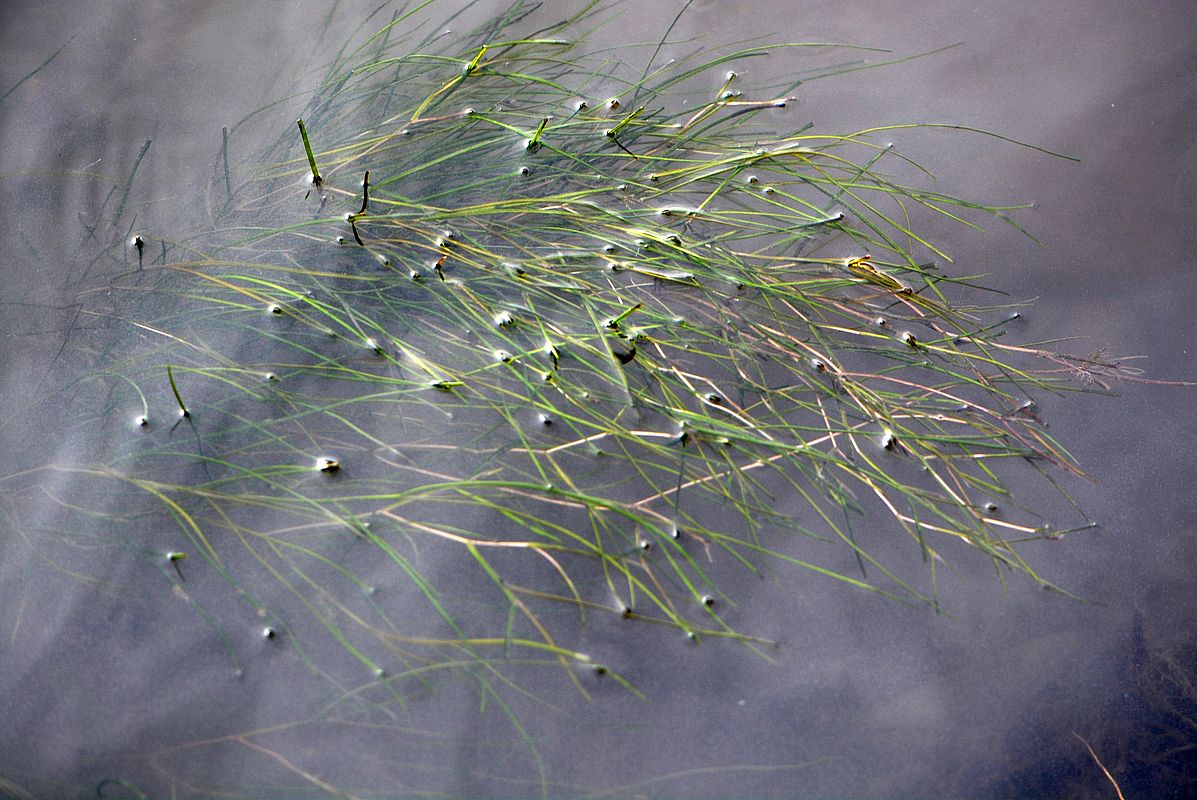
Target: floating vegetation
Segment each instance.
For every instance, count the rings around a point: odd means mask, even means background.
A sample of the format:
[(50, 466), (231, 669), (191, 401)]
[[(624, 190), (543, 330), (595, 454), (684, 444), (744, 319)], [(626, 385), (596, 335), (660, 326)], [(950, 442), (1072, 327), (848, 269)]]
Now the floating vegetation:
[[(695, 642), (721, 638), (767, 650), (720, 585), (730, 570), (790, 566), (780, 580), (815, 578), (938, 610), (938, 571), (953, 558), (988, 558), (1002, 581), (1013, 575), (1056, 590), (1020, 553), (1019, 546), (1090, 526), (1055, 527), (1007, 501), (1006, 467), (1080, 472), (1025, 398), (1102, 387), (1134, 373), (1117, 363), (1008, 341), (1000, 322), (1010, 312), (913, 226), (926, 217), (1007, 224), (1014, 209), (959, 199), (931, 187), (924, 171), (884, 140), (895, 128), (828, 134), (791, 120), (800, 78), (753, 85), (728, 70), (780, 47), (828, 47), (747, 43), (716, 51), (692, 44), (671, 60), (657, 60), (660, 43), (606, 49), (587, 38), (608, 16), (600, 5), (524, 37), (517, 32), (532, 6), (520, 3), (472, 33), (432, 34), (410, 10), (337, 56), (301, 111), (248, 177), (229, 170), (227, 128), (209, 204), (215, 225), (193, 236), (147, 231), (165, 244), (152, 264), (139, 235), (134, 269), (117, 252), (101, 292), (85, 291), (85, 314), (129, 335), (104, 351), (63, 395), (124, 397), (147, 420), (173, 406), (190, 424), (178, 430), (155, 426), (93, 463), (52, 464), (22, 474), (65, 473), (79, 486), (105, 486), (103, 509), (58, 502), (113, 535), (113, 548), (151, 542), (189, 587), (207, 572), (272, 621), (259, 634), (299, 649), (314, 673), (329, 677), (336, 705), (389, 715), (440, 674), (463, 676), (505, 712), (531, 752), (537, 744), (506, 698), (533, 692), (553, 666), (585, 697), (596, 674), (638, 695), (632, 680), (581, 647), (579, 633), (599, 614), (672, 629)], [(877, 554), (903, 535), (923, 565), (912, 572)], [(315, 639), (334, 643), (353, 665), (338, 672), (318, 659)], [(23, 491), (16, 477), (3, 484), (11, 501)], [(127, 421), (132, 411), (111, 406), (101, 412)]]

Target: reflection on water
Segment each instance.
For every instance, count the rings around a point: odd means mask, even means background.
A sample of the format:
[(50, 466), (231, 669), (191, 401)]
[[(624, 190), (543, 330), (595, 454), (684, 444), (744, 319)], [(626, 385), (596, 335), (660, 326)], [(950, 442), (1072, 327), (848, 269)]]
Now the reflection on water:
[[(1130, 385), (1121, 399), (1041, 397), (1041, 413), (1098, 483), (1066, 483), (1102, 531), (1033, 545), (1027, 555), (1057, 583), (1105, 605), (1078, 604), (1015, 580), (1005, 592), (984, 561), (956, 560), (941, 586), (951, 619), (774, 567), (763, 579), (716, 575), (734, 602), (716, 606), (730, 623), (781, 644), (770, 661), (721, 642), (693, 643), (610, 615), (593, 615), (567, 646), (601, 654), (605, 670), (633, 677), (645, 703), (596, 670), (578, 672), (589, 703), (559, 670), (531, 677), (536, 693), (489, 692), (485, 670), (442, 681), (417, 654), (384, 663), (342, 647), (305, 651), (331, 617), (429, 608), (428, 595), (395, 580), (366, 541), (369, 520), (332, 538), (309, 536), (297, 520), (291, 542), (323, 566), (256, 583), (241, 579), (270, 558), (206, 569), (195, 540), (179, 540), (187, 517), (168, 519), (119, 477), (134, 457), (159, 466), (161, 483), (232, 480), (229, 465), (207, 462), (204, 449), (232, 454), (243, 436), (262, 465), (296, 455), (243, 422), (287, 391), (347, 391), (314, 383), (286, 389), (287, 374), (227, 375), (244, 394), (231, 404), (181, 369), (147, 394), (94, 368), (137, 361), (155, 335), (91, 312), (136, 307), (142, 324), (189, 325), (205, 347), (201, 303), (164, 304), (170, 274), (136, 275), (136, 267), (169, 262), (195, 245), (177, 238), (224, 210), (224, 127), (233, 175), (298, 115), (299, 100), (235, 127), (265, 101), (311, 85), (319, 65), (368, 11), (346, 8), (319, 22), (287, 3), (249, 11), (232, 2), (178, 10), (131, 2), (85, 23), (77, 3), (8, 5), (1, 13), (4, 92), (65, 43), (62, 53), (0, 104), (5, 277), (0, 420), (10, 473), (53, 462), (57, 468), (9, 479), (0, 508), (0, 787), (39, 796), (134, 796), (130, 787), (197, 797), (213, 786), (369, 796), (537, 794), (542, 770), (556, 795), (683, 796), (1065, 796), (1077, 784), (1100, 796), (1110, 788), (1072, 731), (1084, 737), (1132, 795), (1182, 797), (1190, 738), (1169, 738), (1193, 713), (1183, 665), (1192, 645), (1192, 508), (1159, 498), (1187, 498), (1193, 457), (1177, 443), (1196, 440), (1186, 390)], [(1083, 2), (979, 8), (972, 4), (821, 4), (776, 14), (697, 2), (676, 26), (673, 39), (734, 27), (733, 35), (859, 42), (913, 53), (964, 40), (962, 48), (895, 67), (806, 84), (786, 123), (845, 129), (911, 121), (962, 122), (1081, 156), (1079, 166), (963, 135), (895, 133), (903, 152), (924, 162), (956, 194), (1041, 203), (1026, 221), (1047, 246), (1040, 250), (1010, 230), (979, 237), (932, 223), (966, 275), (981, 272), (1017, 296), (1043, 296), (1013, 331), (1023, 340), (1090, 334), (1076, 349), (1151, 354), (1151, 375), (1191, 378), (1193, 284), (1181, 270), (1193, 236), (1182, 210), (1192, 208), (1191, 86), (1193, 13), (1181, 4), (1146, 15)], [(243, 325), (236, 362), (316, 366), (317, 336), (295, 329), (299, 296)], [(339, 450), (303, 453), (301, 491), (316, 498), (372, 473)], [(449, 392), (404, 419), (414, 438), (469, 450)], [(287, 582), (338, 580), (342, 568), (360, 579), (357, 595), (306, 593), (309, 614), (274, 615), (296, 604)], [(454, 619), (487, 619), (505, 605), (486, 580), (452, 600)], [(426, 544), (413, 568), (434, 583), (453, 581), (460, 566)], [(780, 51), (743, 70), (780, 75), (803, 64), (802, 55)], [(339, 361), (378, 370), (380, 355), (343, 337)], [(476, 527), (499, 523), (477, 508), (424, 523)], [(513, 428), (547, 441), (560, 427), (532, 415)], [(445, 635), (436, 617), (408, 622), (413, 638)], [(621, 478), (591, 453), (588, 473), (597, 483)], [(324, 444), (342, 434), (297, 421), (295, 429)], [(345, 251), (328, 259), (347, 271), (373, 269)], [(664, 2), (651, 28), (664, 31), (677, 10)], [(116, 477), (99, 481), (75, 471), (99, 463)], [(549, 8), (523, 24), (531, 31), (562, 13)], [(429, 471), (452, 469), (449, 456), (420, 462)], [(200, 457), (181, 463), (182, 443)]]

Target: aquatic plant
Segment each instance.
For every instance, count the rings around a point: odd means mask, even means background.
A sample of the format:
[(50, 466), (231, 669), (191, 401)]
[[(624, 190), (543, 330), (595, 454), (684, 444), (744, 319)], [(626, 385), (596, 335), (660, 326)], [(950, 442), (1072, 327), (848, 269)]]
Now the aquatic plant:
[[(218, 631), (238, 669), (238, 646), (216, 608), (231, 594), (256, 612), (262, 639), (290, 646), (330, 688), (314, 719), (398, 725), (412, 696), (442, 682), (469, 686), (503, 710), (538, 766), (530, 785), (550, 791), (529, 720), (513, 704), (538, 694), (552, 666), (586, 697), (601, 675), (638, 695), (636, 684), (583, 645), (589, 621), (607, 615), (701, 639), (730, 639), (767, 654), (770, 643), (726, 619), (737, 600), (722, 589), (730, 565), (753, 573), (774, 564), (895, 600), (939, 609), (938, 572), (951, 558), (988, 558), (1002, 582), (1013, 575), (1061, 592), (1020, 555), (1020, 545), (1090, 527), (1054, 526), (1016, 503), (1006, 485), (1007, 466), (1080, 473), (1036, 413), (1036, 396), (1104, 387), (1133, 373), (1121, 364), (1008, 341), (1007, 325), (1018, 311), (915, 229), (922, 218), (1011, 225), (1015, 207), (964, 200), (934, 189), (928, 173), (885, 140), (897, 127), (831, 134), (788, 121), (802, 82), (862, 66), (850, 61), (771, 83), (745, 85), (735, 69), (782, 48), (829, 46), (749, 42), (662, 59), (661, 45), (594, 44), (611, 10), (596, 4), (532, 33), (521, 33), (534, 6), (519, 2), (470, 33), (446, 35), (416, 22), (427, 3), (404, 9), (338, 53), (294, 122), (244, 174), (228, 160), (241, 125), (228, 129), (206, 201), (211, 225), (192, 235), (122, 228), (133, 176), (110, 195), (118, 240), (82, 271), (81, 320), (113, 329), (108, 346), (71, 350), (65, 357), (83, 369), (57, 393), (77, 430), (131, 420), (78, 462), (44, 465), (5, 479), (6, 502), (46, 502), (45, 475), (68, 478), (91, 502), (50, 495), (86, 532), (76, 546), (132, 552)], [(906, 536), (924, 566), (912, 573), (887, 561), (893, 536)], [(248, 733), (222, 739), (270, 753)], [(58, 566), (87, 578), (87, 567), (56, 555)], [(296, 766), (293, 772), (321, 790), (333, 786)]]

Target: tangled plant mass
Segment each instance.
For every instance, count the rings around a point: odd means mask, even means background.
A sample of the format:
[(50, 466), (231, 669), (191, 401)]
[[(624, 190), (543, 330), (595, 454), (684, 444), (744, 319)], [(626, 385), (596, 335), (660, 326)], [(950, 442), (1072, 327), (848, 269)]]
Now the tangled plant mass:
[[(246, 179), (228, 167), (228, 138), (207, 198), (212, 227), (184, 239), (144, 229), (108, 251), (102, 291), (85, 290), (83, 315), (114, 330), (112, 346), (75, 354), (91, 363), (84, 377), (62, 390), (83, 407), (74, 424), (137, 416), (136, 432), (95, 462), (41, 467), (89, 485), (101, 500), (86, 510), (62, 500), (64, 513), (87, 516), (95, 545), (133, 551), (181, 593), (200, 572), (214, 574), (302, 652), (313, 636), (331, 639), (363, 669), (335, 677), (343, 700), (401, 707), (406, 688), (442, 672), (467, 673), (486, 697), (522, 690), (528, 665), (558, 665), (583, 695), (585, 670), (608, 675), (635, 693), (634, 683), (577, 645), (588, 618), (605, 613), (670, 627), (693, 639), (732, 638), (757, 649), (770, 644), (728, 624), (718, 574), (732, 563), (751, 571), (779, 562), (894, 599), (940, 607), (935, 573), (950, 551), (976, 550), (998, 568), (1055, 589), (1019, 555), (1019, 543), (1074, 531), (1002, 512), (1005, 462), (1079, 472), (1036, 413), (1034, 397), (1135, 376), (1122, 364), (1008, 342), (1009, 305), (980, 305), (989, 294), (912, 227), (922, 218), (1008, 222), (1012, 207), (985, 206), (929, 189), (930, 175), (883, 139), (894, 127), (831, 135), (806, 126), (785, 133), (802, 80), (752, 86), (734, 70), (786, 47), (825, 52), (827, 45), (749, 43), (715, 51), (693, 42), (675, 59), (661, 58), (661, 44), (608, 48), (591, 42), (609, 13), (599, 5), (521, 37), (531, 7), (520, 3), (471, 34), (430, 33), (410, 10), (337, 56), (301, 115)], [(926, 567), (909, 576), (874, 553), (877, 537), (907, 535)], [(813, 69), (807, 80), (856, 67)]]

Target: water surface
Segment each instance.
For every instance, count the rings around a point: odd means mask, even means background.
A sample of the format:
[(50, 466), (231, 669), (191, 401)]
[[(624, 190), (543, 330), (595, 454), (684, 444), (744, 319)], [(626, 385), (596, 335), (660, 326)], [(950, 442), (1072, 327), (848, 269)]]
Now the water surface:
[[(1027, 549), (1045, 576), (1092, 602), (1075, 602), (1015, 580), (1004, 590), (987, 562), (961, 554), (942, 585), (949, 617), (900, 606), (783, 568), (737, 584), (736, 621), (781, 644), (771, 663), (737, 647), (597, 621), (578, 636), (647, 693), (646, 703), (597, 680), (589, 703), (557, 675), (543, 689), (552, 706), (518, 700), (556, 797), (611, 791), (617, 796), (1059, 797), (1054, 780), (1078, 778), (1096, 797), (1109, 788), (1071, 732), (1088, 737), (1117, 768), (1118, 731), (1140, 725), (1133, 666), (1142, 648), (1190, 645), (1197, 599), (1191, 475), (1197, 474), (1192, 390), (1126, 383), (1117, 396), (1040, 397), (1041, 413), (1093, 480), (1060, 479), (1101, 529)], [(908, 63), (808, 83), (787, 120), (844, 130), (908, 122), (952, 122), (985, 129), (1081, 158), (1078, 164), (984, 137), (944, 131), (895, 131), (898, 147), (933, 170), (939, 185), (964, 196), (1037, 204), (1021, 217), (1043, 246), (999, 225), (983, 236), (945, 224), (934, 228), (963, 272), (988, 272), (993, 286), (1037, 301), (1012, 332), (1027, 341), (1076, 336), (1070, 351), (1151, 356), (1139, 365), (1153, 378), (1194, 379), (1194, 284), (1184, 257), (1193, 250), (1194, 10), (1180, 1), (1137, 11), (1118, 2), (872, 3), (696, 3), (674, 28), (676, 42), (700, 34), (862, 43), (913, 54), (960, 42), (954, 49)], [(403, 796), (429, 790), (462, 797), (534, 795), (538, 766), (508, 719), (491, 704), (480, 712), (476, 687), (449, 684), (412, 699), (404, 723), (381, 732), (348, 714), (327, 722), (327, 685), (282, 637), (214, 577), (194, 572), (182, 597), (138, 549), (147, 531), (130, 532), (127, 558), (105, 558), (97, 581), (90, 531), (68, 530), (62, 500), (100, 507), (110, 498), (74, 494), (70, 475), (51, 471), (35, 481), (44, 502), (3, 503), (0, 580), (0, 778), (39, 797), (75, 797), (98, 785), (115, 796), (121, 779), (157, 796), (205, 796), (206, 786), (241, 786), (248, 796), (339, 786), (353, 796)], [(134, 445), (133, 406), (120, 406), (61, 441), (55, 406), (26, 413), (40, 395), (77, 378), (111, 335), (108, 327), (79, 315), (78, 288), (113, 264), (75, 258), (112, 185), (120, 187), (150, 139), (118, 222), (95, 233), (104, 245), (134, 232), (193, 228), (206, 212), (206, 188), (220, 167), (221, 128), (304, 84), (361, 11), (345, 6), (325, 38), (313, 41), (312, 15), (283, 2), (267, 7), (215, 2), (183, 10), (130, 1), (101, 11), (65, 2), (6, 5), (0, 16), (5, 90), (63, 45), (62, 54), (0, 104), (5, 277), (0, 435), (13, 468), (117, 461)], [(302, 108), (298, 100), (267, 112), (230, 145), (235, 168)], [(655, 1), (647, 13), (627, 12), (626, 35), (649, 39), (669, 26), (680, 5)], [(744, 72), (801, 70), (803, 54), (779, 52)], [(1124, 775), (1125, 784), (1183, 797), (1184, 788)], [(348, 668), (334, 652), (317, 654), (331, 671)], [(80, 383), (75, 399), (87, 406), (92, 385)], [(217, 625), (194, 613), (197, 596)], [(451, 571), (432, 553), (428, 569)], [(1043, 485), (1014, 474), (1034, 494)]]

